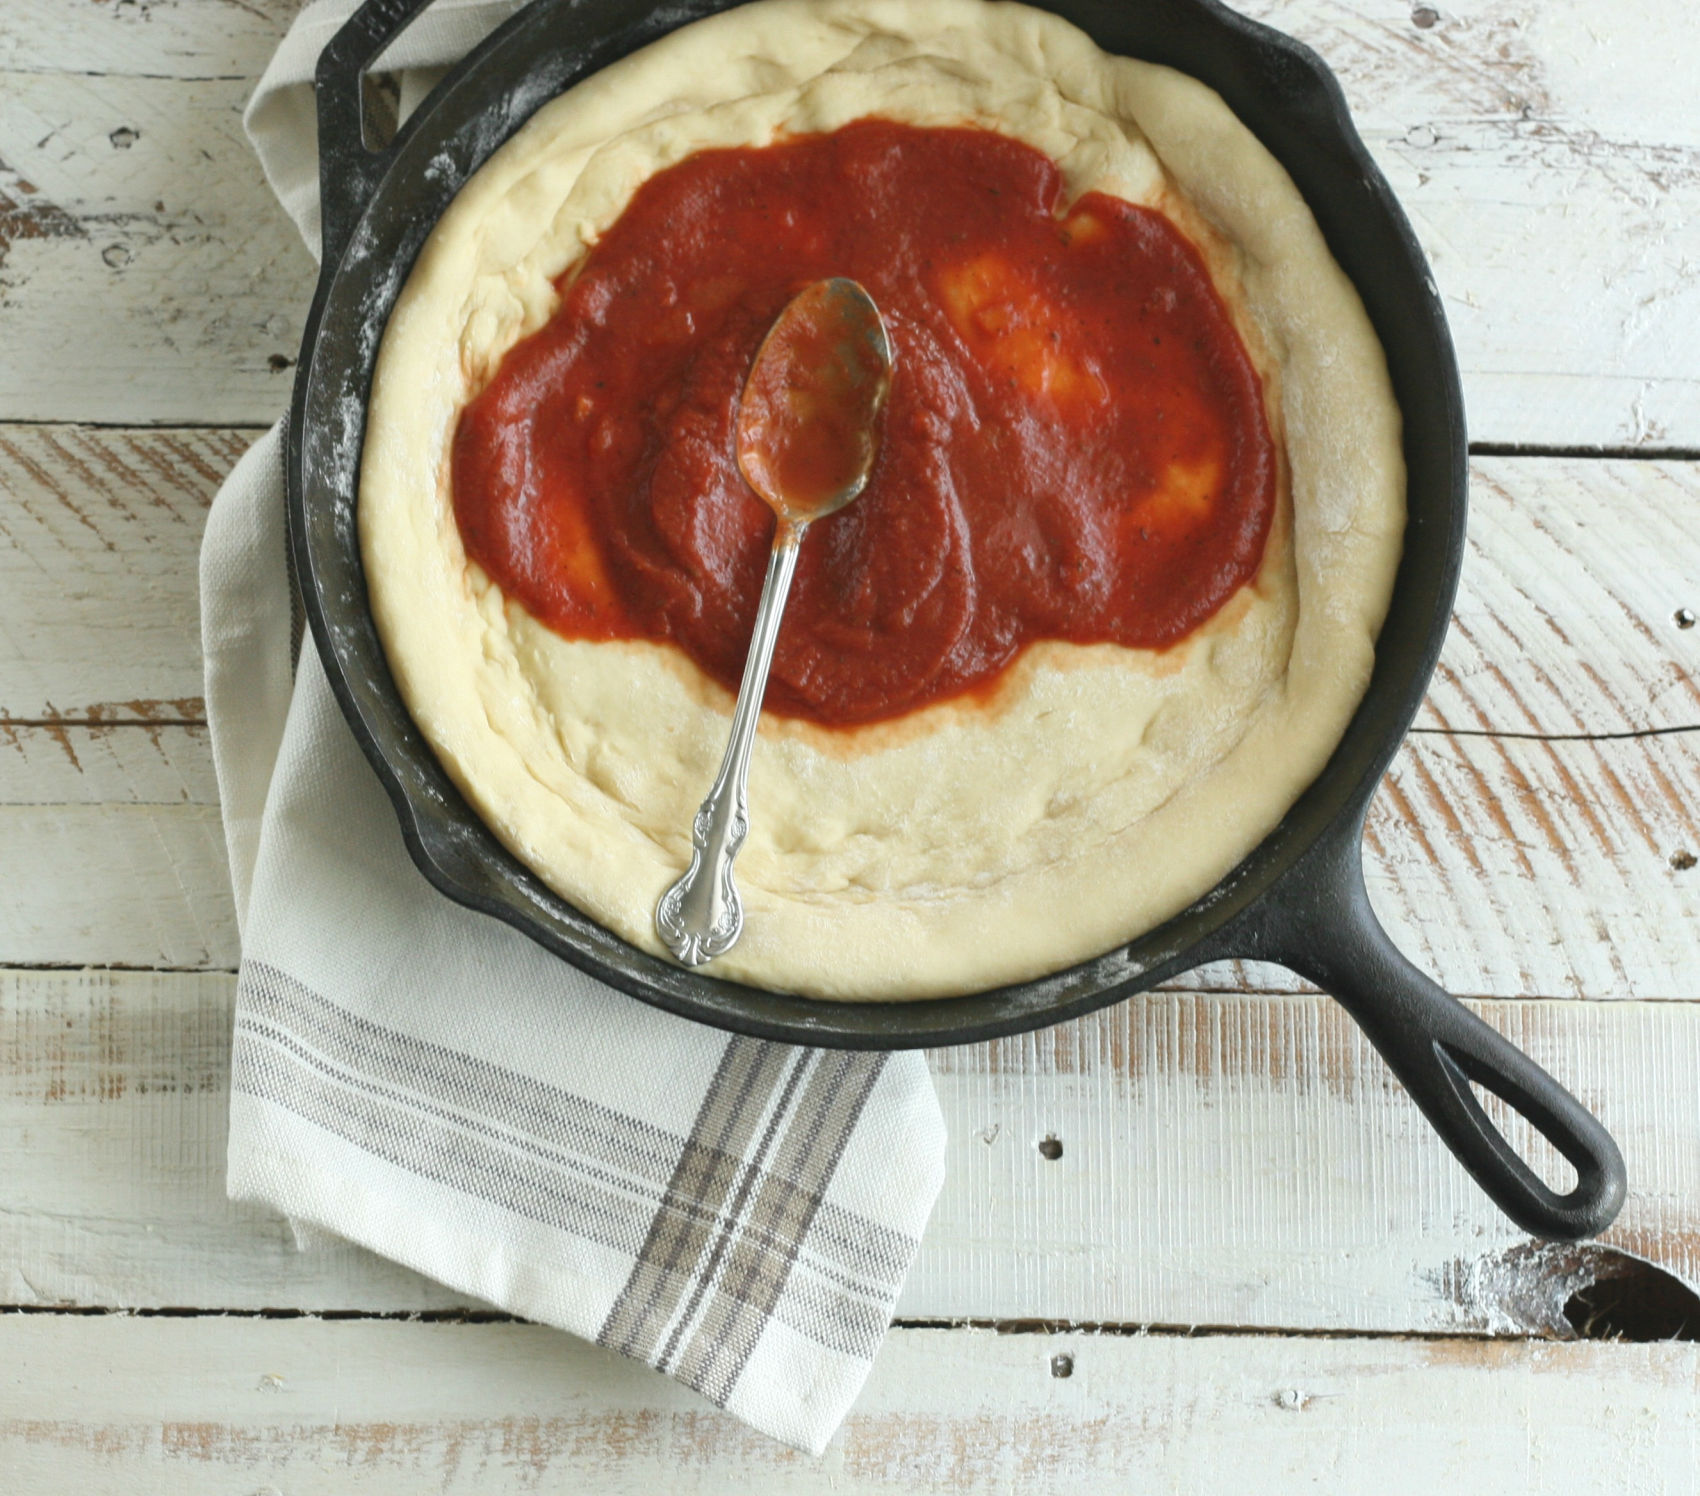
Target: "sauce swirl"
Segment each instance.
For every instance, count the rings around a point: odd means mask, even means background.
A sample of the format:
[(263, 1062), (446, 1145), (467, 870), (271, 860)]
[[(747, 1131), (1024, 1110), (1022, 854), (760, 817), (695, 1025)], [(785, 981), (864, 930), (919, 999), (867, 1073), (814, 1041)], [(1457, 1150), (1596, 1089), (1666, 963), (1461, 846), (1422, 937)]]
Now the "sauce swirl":
[(875, 471), (857, 504), (816, 524), (805, 541), (767, 692), (766, 709), (833, 727), (894, 718), (940, 699), (990, 687), (1029, 642), (1050, 639), (1162, 649), (1183, 640), (1257, 572), (1275, 507), (1278, 465), (1257, 374), (1197, 251), (1162, 214), (1095, 192), (1066, 205), (1058, 167), (1034, 148), (987, 130), (923, 128), (873, 119), (763, 147), (704, 151), (654, 175), (560, 287), (561, 304), (550, 322), (509, 351), (491, 382), (461, 412), (450, 459), (454, 510), (467, 551), (510, 597), (566, 638), (669, 640), (731, 691), (741, 674), (775, 518), (738, 472), (734, 436), (739, 395), (756, 349), (779, 311), (808, 282), (842, 274), (863, 282), (881, 307), (897, 360)]

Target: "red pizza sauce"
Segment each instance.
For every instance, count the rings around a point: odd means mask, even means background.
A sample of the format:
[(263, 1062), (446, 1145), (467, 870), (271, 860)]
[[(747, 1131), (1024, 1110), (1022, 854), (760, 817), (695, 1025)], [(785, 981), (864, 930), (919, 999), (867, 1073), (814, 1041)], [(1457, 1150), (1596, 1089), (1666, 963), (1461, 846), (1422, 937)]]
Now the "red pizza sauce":
[(451, 454), (454, 509), (468, 553), (530, 613), (567, 638), (670, 640), (731, 691), (738, 686), (775, 521), (736, 467), (734, 437), (738, 396), (762, 337), (789, 299), (812, 280), (847, 275), (867, 287), (885, 316), (896, 364), (875, 471), (857, 503), (812, 527), (805, 540), (766, 695), (767, 710), (835, 727), (883, 720), (994, 682), (1030, 641), (1049, 639), (1163, 649), (1185, 638), (1256, 573), (1275, 508), (1278, 458), (1263, 410), (1260, 380), (1196, 250), (1161, 214), (1094, 192), (1066, 205), (1059, 170), (1042, 152), (988, 130), (925, 129), (874, 119), (764, 147), (703, 151), (653, 176), (560, 288), (562, 304), (548, 324), (508, 352), (492, 382), (462, 411)]

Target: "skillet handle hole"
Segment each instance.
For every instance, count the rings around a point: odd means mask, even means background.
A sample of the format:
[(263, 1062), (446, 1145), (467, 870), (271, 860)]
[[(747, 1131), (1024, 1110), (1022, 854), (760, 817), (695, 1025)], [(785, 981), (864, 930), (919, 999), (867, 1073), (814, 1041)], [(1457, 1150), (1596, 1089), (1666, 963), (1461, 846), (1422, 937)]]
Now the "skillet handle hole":
[(1559, 1196), (1567, 1196), (1578, 1187), (1580, 1177), (1577, 1168), (1539, 1129), (1512, 1104), (1475, 1080), (1469, 1079), (1470, 1092), (1497, 1131), (1547, 1187)]

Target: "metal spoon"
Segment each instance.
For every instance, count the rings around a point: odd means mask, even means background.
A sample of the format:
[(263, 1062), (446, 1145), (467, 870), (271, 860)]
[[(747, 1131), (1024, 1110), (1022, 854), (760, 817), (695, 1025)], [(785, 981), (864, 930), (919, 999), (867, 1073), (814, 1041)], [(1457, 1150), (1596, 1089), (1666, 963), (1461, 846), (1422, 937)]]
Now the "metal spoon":
[(877, 452), (876, 420), (891, 384), (892, 352), (878, 308), (858, 282), (838, 278), (813, 283), (787, 304), (759, 348), (740, 397), (736, 437), (737, 460), (745, 478), (775, 513), (778, 522), (727, 746), (717, 777), (694, 820), (692, 858), (687, 872), (661, 897), (655, 915), (657, 931), (674, 955), (686, 966), (697, 966), (730, 950), (742, 931), (743, 913), (731, 868), (748, 830), (746, 773), (776, 640), (804, 532), (812, 522), (845, 507), (863, 492)]

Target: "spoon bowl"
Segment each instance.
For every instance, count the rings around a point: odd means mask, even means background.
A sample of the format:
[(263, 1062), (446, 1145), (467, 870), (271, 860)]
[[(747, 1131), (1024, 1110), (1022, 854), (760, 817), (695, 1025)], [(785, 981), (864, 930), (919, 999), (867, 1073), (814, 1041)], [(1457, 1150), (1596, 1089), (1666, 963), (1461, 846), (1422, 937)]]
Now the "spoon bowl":
[(751, 487), (785, 523), (806, 524), (837, 511), (857, 498), (867, 484), (877, 452), (877, 417), (891, 386), (892, 354), (883, 319), (869, 294), (854, 280), (837, 278), (813, 283), (790, 301), (759, 347), (740, 399), (736, 438), (738, 466)]

